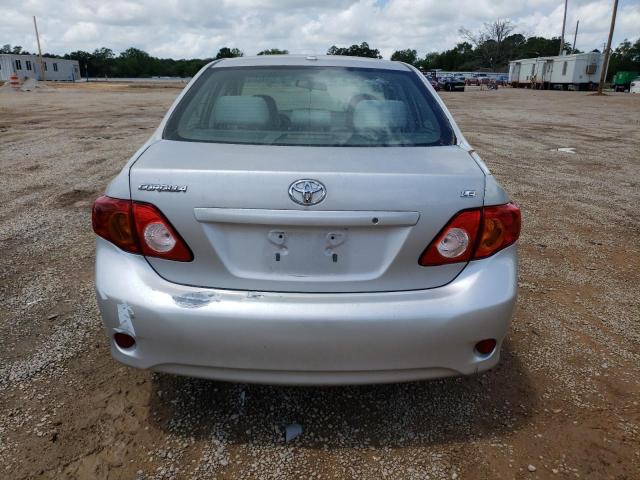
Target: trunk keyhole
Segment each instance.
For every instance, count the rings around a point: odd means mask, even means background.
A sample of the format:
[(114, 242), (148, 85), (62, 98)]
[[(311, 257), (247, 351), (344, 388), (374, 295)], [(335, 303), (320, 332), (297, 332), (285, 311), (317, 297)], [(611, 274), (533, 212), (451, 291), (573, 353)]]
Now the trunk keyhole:
[(333, 262), (336, 263), (337, 263), (338, 259), (338, 255), (337, 253), (333, 253), (332, 258)]
[(278, 263), (279, 262), (281, 258), (281, 254), (279, 252), (275, 254), (275, 259)]

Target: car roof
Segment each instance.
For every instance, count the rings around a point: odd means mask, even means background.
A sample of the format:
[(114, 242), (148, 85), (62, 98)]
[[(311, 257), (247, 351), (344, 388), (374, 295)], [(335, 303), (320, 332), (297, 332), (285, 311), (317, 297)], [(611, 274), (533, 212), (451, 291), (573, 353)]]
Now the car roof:
[(405, 64), (400, 62), (362, 57), (319, 55), (264, 55), (260, 56), (249, 56), (243, 57), (227, 58), (211, 63), (211, 68), (224, 67), (276, 66), (327, 66), (336, 67), (369, 68), (392, 70), (410, 71), (411, 69)]

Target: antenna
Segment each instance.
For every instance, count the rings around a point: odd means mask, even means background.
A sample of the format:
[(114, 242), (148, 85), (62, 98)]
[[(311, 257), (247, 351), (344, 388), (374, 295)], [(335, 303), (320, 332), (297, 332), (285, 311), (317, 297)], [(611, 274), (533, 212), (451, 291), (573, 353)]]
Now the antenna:
[(46, 80), (46, 76), (43, 59), (42, 56), (41, 47), (37, 25), (36, 18), (37, 17), (33, 16), (33, 20), (38, 49), (40, 67), (42, 76), (42, 80), (44, 81)]
[(575, 52), (576, 43), (578, 31), (579, 24), (579, 20), (577, 20), (575, 31), (573, 44), (572, 51)]

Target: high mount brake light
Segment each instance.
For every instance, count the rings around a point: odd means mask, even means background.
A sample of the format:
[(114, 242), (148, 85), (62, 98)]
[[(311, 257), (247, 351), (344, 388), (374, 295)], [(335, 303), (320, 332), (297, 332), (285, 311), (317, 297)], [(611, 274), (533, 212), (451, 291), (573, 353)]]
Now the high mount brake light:
[(190, 261), (194, 259), (190, 249), (164, 216), (153, 204), (117, 199), (101, 195), (94, 203), (92, 214), (92, 224), (94, 232), (127, 252), (141, 254), (150, 257), (154, 257), (177, 261)]
[(454, 216), (423, 252), (418, 263), (423, 266), (432, 266), (469, 261), (488, 257), (512, 244), (518, 239), (521, 225), (521, 218), (520, 209), (514, 203), (461, 211)]

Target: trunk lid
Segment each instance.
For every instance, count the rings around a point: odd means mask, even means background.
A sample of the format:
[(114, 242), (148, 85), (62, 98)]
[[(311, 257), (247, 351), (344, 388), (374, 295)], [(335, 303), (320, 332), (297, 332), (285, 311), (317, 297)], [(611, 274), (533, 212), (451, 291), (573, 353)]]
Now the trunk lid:
[[(466, 264), (423, 267), (418, 264), (420, 254), (454, 214), (462, 209), (483, 206), (484, 174), (468, 153), (459, 147), (307, 147), (219, 144), (162, 140), (152, 145), (133, 165), (130, 171), (132, 199), (152, 203), (160, 209), (192, 249), (195, 260), (185, 263), (153, 258), (147, 259), (157, 273), (171, 282), (204, 287), (246, 290), (291, 292), (358, 292), (411, 290), (438, 287), (454, 279)], [(320, 203), (309, 206), (298, 204), (290, 196), (290, 186), (300, 179), (311, 179), (325, 186), (326, 196)], [(475, 190), (476, 197), (460, 196), (463, 190)], [(186, 192), (179, 189), (155, 188), (163, 185), (187, 187)], [(291, 196), (302, 202), (301, 193), (294, 191)]]

